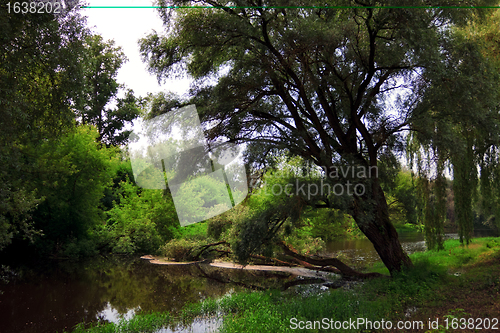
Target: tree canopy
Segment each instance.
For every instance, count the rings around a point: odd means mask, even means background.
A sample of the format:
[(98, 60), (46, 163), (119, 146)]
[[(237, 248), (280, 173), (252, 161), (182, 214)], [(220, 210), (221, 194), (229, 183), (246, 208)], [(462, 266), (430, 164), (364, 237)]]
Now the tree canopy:
[(40, 202), (40, 198), (32, 186), (35, 156), (27, 155), (27, 146), (60, 136), (70, 131), (74, 123), (74, 106), (79, 104), (83, 82), (83, 73), (80, 63), (84, 55), (84, 46), (82, 41), (87, 33), (83, 18), (72, 10), (71, 2), (67, 0), (63, 15), (57, 16), (50, 14), (30, 14), (20, 15), (2, 10), (0, 14), (0, 55), (2, 64), (0, 71), (0, 224), (1, 233), (0, 249), (7, 245), (15, 236), (32, 238), (36, 233), (28, 213)]
[[(88, 35), (85, 40), (85, 46), (87, 50), (84, 66), (85, 87), (83, 103), (78, 111), (82, 124), (92, 124), (97, 127), (99, 134), (99, 140), (109, 145), (117, 145), (126, 143), (130, 131), (123, 131), (126, 122), (130, 122), (139, 115), (139, 99), (135, 97), (131, 88), (125, 91), (124, 97), (118, 98), (118, 94), (124, 86), (118, 83), (116, 79), (119, 68), (128, 60), (120, 47), (114, 46), (114, 41), (104, 41), (100, 35)], [(112, 102), (116, 102), (116, 106), (110, 107)]]
[[(475, 42), (456, 33), (456, 28), (465, 26), (477, 15), (484, 15), (484, 9), (459, 10), (440, 8), (375, 8), (380, 2), (340, 1), (334, 4), (342, 8), (324, 8), (321, 2), (294, 2), (294, 6), (304, 8), (285, 8), (289, 3), (258, 1), (199, 1), (196, 5), (221, 7), (217, 9), (158, 9), (168, 31), (164, 36), (154, 33), (142, 40), (141, 47), (144, 59), (160, 80), (185, 71), (195, 79), (188, 102), (196, 105), (208, 130), (208, 137), (213, 143), (228, 142), (249, 144), (248, 163), (261, 162), (275, 151), (285, 151), (310, 161), (327, 171), (340, 167), (377, 168), (382, 157), (402, 153), (406, 147), (407, 133), (418, 133), (420, 142), (435, 150), (445, 142), (453, 143), (456, 137), (461, 139), (455, 149), (461, 154), (450, 154), (458, 163), (454, 163), (458, 189), (461, 179), (466, 179), (472, 170), (469, 157), (473, 127), (486, 126), (482, 133), (494, 136), (496, 123), (491, 121), (497, 101), (494, 91), (495, 73)], [(389, 219), (387, 203), (377, 176), (353, 180), (367, 188), (364, 194), (341, 198), (333, 196), (329, 203), (333, 208), (341, 204), (354, 218), (361, 231), (368, 237), (391, 273), (412, 264), (399, 243), (397, 233)], [(435, 3), (398, 1), (382, 4), (386, 6), (428, 6)], [(185, 6), (192, 2), (158, 0), (160, 6)], [(492, 4), (488, 1), (467, 1), (460, 5), (475, 6)], [(341, 176), (329, 181), (346, 184), (350, 176)], [(465, 207), (471, 196), (464, 190), (462, 199)], [(438, 163), (438, 173), (443, 169), (443, 163)]]
[[(116, 107), (111, 109), (103, 108), (116, 96), (119, 85), (115, 80), (117, 71), (124, 60), (124, 55), (109, 42), (105, 43), (100, 36), (92, 34), (75, 6), (78, 1), (68, 0), (63, 2), (61, 14), (41, 13), (20, 14), (3, 10), (0, 14), (0, 184), (0, 251), (17, 239), (20, 243), (27, 239), (33, 243), (38, 236), (42, 237), (49, 251), (69, 240), (87, 236), (90, 228), (103, 218), (99, 205), (105, 189), (113, 178), (114, 163), (118, 154), (116, 150), (100, 150), (95, 140), (111, 145), (119, 145), (126, 141), (129, 132), (123, 131), (124, 123), (138, 116), (138, 100), (130, 90), (121, 98), (116, 98)], [(89, 91), (103, 93), (97, 97)], [(80, 127), (79, 120), (88, 123)], [(106, 122), (96, 122), (96, 118)]]

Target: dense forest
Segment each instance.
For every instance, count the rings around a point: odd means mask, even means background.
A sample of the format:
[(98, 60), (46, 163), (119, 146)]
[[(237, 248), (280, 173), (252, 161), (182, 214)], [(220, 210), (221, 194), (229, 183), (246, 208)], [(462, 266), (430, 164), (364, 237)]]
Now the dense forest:
[[(140, 96), (116, 77), (129, 56), (112, 40), (107, 40), (90, 28), (78, 0), (60, 0), (59, 11), (36, 12), (18, 2), (0, 1), (0, 297), (0, 318), (11, 331), (153, 332), (197, 319), (213, 318), (223, 332), (289, 332), (315, 325), (318, 318), (330, 318), (332, 324), (359, 318), (370, 320), (419, 320), (428, 332), (447, 332), (470, 316), (498, 326), (500, 283), (500, 238), (473, 238), (480, 228), (498, 236), (500, 225), (500, 3), (488, 0), (436, 1), (294, 1), (156, 0), (156, 9), (165, 31), (152, 31), (137, 43), (145, 66), (161, 83), (183, 75), (193, 80), (189, 90), (182, 97), (168, 91)], [(357, 264), (327, 246), (339, 240), (363, 240), (378, 258)], [(405, 233), (418, 234), (424, 248), (410, 253), (401, 239)], [(103, 314), (116, 308), (134, 317), (103, 324)], [(260, 264), (261, 273), (227, 269), (245, 267), (233, 264)], [(271, 270), (270, 266), (287, 266), (290, 270)], [(33, 1), (48, 8), (47, 1)], [(456, 232), (454, 241), (444, 238)]]
[[(287, 9), (282, 6), (232, 7), (224, 2), (206, 2), (210, 6), (223, 6), (216, 10), (159, 8), (160, 16), (171, 29), (167, 34), (152, 33), (139, 42), (144, 60), (160, 80), (185, 72), (195, 81), (187, 98), (165, 93), (138, 97), (115, 77), (127, 58), (120, 47), (89, 30), (75, 1), (65, 1), (62, 14), (8, 13), (5, 0), (1, 10), (0, 128), (0, 250), (3, 261), (48, 258), (80, 258), (102, 254), (160, 254), (178, 260), (224, 257), (240, 262), (285, 260), (283, 254), (313, 265), (323, 265), (309, 256), (319, 251), (325, 241), (342, 238), (368, 237), (391, 273), (413, 265), (399, 243), (397, 230), (409, 229), (425, 232), (428, 248), (442, 248), (444, 229), (458, 231), (462, 242), (469, 243), (474, 228), (499, 229), (500, 169), (498, 163), (499, 129), (500, 11), (485, 9), (379, 9), (376, 4), (344, 3), (350, 6), (333, 10), (312, 2)], [(202, 222), (181, 227), (170, 189), (147, 189), (136, 184), (128, 145), (134, 119), (150, 120), (188, 105), (196, 105), (209, 145), (244, 144), (249, 193), (241, 204)], [(221, 205), (223, 196), (211, 182), (203, 178), (184, 191), (182, 201), (194, 201), (208, 210)], [(346, 275), (353, 271), (340, 262), (327, 262)], [(467, 6), (496, 5), (487, 1), (468, 1)], [(185, 5), (185, 1), (159, 2), (160, 6)]]

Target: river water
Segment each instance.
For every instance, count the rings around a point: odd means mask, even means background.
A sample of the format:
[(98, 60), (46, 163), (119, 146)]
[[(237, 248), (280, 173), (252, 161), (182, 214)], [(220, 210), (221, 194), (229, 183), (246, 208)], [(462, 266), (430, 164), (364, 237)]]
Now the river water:
[[(6, 284), (0, 283), (0, 332), (9, 333), (19, 333), (70, 332), (75, 325), (82, 322), (115, 321), (122, 317), (127, 318), (140, 311), (169, 311), (175, 315), (185, 304), (220, 296), (250, 287), (257, 288), (279, 287), (294, 277), (281, 273), (219, 269), (203, 265), (204, 269), (194, 266), (153, 265), (145, 260), (113, 257), (95, 259), (82, 263), (61, 262), (36, 269), (23, 269), (17, 278)], [(379, 259), (370, 242), (363, 240), (338, 241), (327, 244), (326, 253), (334, 253), (341, 258), (360, 268)], [(421, 233), (409, 233), (399, 235), (403, 246), (409, 253), (425, 250), (425, 242)], [(188, 331), (192, 332), (205, 331), (207, 323), (194, 323)], [(456, 238), (457, 234), (446, 234), (450, 238)]]

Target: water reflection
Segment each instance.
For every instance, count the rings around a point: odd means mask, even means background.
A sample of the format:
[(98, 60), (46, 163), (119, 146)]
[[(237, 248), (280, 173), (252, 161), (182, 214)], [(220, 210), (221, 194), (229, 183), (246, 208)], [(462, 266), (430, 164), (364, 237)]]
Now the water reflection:
[[(194, 302), (210, 297), (220, 297), (228, 292), (243, 289), (237, 285), (223, 283), (202, 277), (193, 267), (152, 265), (142, 260), (116, 259), (110, 260), (100, 259), (82, 264), (62, 263), (58, 265), (38, 270), (24, 270), (22, 281), (12, 282), (7, 285), (0, 285), (0, 321), (2, 325), (1, 332), (55, 332), (70, 331), (79, 322), (116, 321), (123, 316), (128, 317), (137, 312), (144, 311), (168, 311), (175, 314), (188, 302)], [(238, 280), (237, 275), (231, 279)], [(251, 279), (256, 278), (252, 274)]]
[(126, 320), (130, 319), (138, 312), (140, 312), (140, 308), (132, 309), (128, 310), (125, 314), (120, 314), (117, 309), (116, 309), (112, 306), (110, 302), (108, 302), (106, 308), (97, 314), (97, 317), (101, 319), (109, 322), (118, 323), (121, 319), (125, 319)]
[[(196, 302), (206, 298), (215, 298), (249, 287), (256, 289), (273, 287), (279, 289), (296, 283), (296, 277), (287, 273), (250, 271), (235, 269), (223, 269), (211, 267), (154, 265), (140, 259), (131, 260), (124, 258), (105, 259), (101, 258), (84, 263), (74, 263), (66, 262), (36, 270), (24, 269), (21, 280), (4, 285), (0, 284), (0, 314), (1, 332), (10, 333), (35, 333), (71, 331), (74, 326), (80, 322), (117, 321), (123, 317), (128, 318), (137, 312), (166, 311), (176, 314), (186, 303)], [(360, 267), (380, 259), (368, 240), (335, 241), (328, 244), (326, 252), (333, 253)], [(213, 319), (198, 319), (188, 328), (179, 327), (162, 330), (166, 333), (186, 331), (193, 332), (213, 331), (221, 323)], [(416, 233), (400, 234), (401, 243), (408, 253), (425, 250), (423, 234)], [(452, 238), (457, 238), (458, 234), (448, 234)]]
[[(362, 269), (380, 260), (380, 258), (376, 252), (372, 244), (368, 239), (364, 238), (365, 239), (345, 240), (327, 242), (325, 250), (321, 255), (331, 256), (332, 254), (349, 264), (359, 269)], [(399, 233), (399, 239), (404, 250), (409, 254), (426, 250), (424, 235), (423, 233), (411, 232)], [(474, 230), (474, 237), (483, 237), (498, 236), (490, 230)], [(459, 237), (457, 233), (445, 233), (445, 239), (458, 239)]]

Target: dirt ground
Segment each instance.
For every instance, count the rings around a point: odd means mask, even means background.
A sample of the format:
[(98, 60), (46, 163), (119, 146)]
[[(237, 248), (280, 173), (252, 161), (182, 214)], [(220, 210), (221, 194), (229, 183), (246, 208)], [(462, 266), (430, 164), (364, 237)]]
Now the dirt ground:
[[(427, 326), (430, 318), (432, 322), (439, 318), (439, 324), (445, 326), (446, 317), (450, 326), (453, 318), (457, 318), (455, 321), (458, 325), (464, 325), (464, 322), (460, 323), (460, 318), (465, 318), (467, 323), (472, 322), (471, 327), (475, 327), (461, 329), (459, 326), (456, 330), (449, 326), (447, 331), (444, 326), (436, 330), (430, 329), (426, 326), (424, 330), (407, 330), (406, 332), (500, 332), (500, 252), (496, 256), (488, 258), (470, 266), (464, 267), (461, 273), (457, 273), (456, 280), (436, 291), (435, 298), (428, 303), (425, 308), (419, 309), (415, 313), (404, 320), (423, 321)], [(491, 328), (487, 329), (483, 326), (478, 325), (486, 318), (489, 318), (492, 324), (495, 317), (497, 321), (496, 329)], [(402, 330), (393, 332), (405, 332)]]

